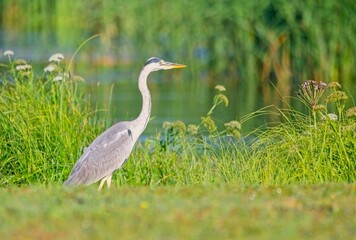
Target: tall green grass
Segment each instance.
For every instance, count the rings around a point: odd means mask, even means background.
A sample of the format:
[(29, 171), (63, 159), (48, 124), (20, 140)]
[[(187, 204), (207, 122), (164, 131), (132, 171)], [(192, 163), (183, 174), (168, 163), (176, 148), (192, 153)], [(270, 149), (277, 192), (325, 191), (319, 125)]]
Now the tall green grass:
[[(356, 157), (354, 152), (356, 145), (356, 107), (346, 108), (348, 97), (337, 82), (329, 83), (308, 80), (301, 86), (297, 99), (309, 109), (307, 115), (290, 107), (286, 109), (267, 107), (249, 114), (237, 121), (222, 123), (215, 115), (217, 109), (230, 104), (222, 85), (216, 86), (215, 95), (210, 109), (200, 120), (200, 124), (191, 124), (180, 121), (163, 123), (162, 131), (156, 136), (150, 136), (144, 141), (139, 142), (128, 162), (115, 173), (114, 181), (119, 185), (182, 185), (191, 186), (200, 185), (241, 183), (270, 185), (275, 184), (309, 184), (329, 182), (346, 183), (355, 182), (356, 174)], [(7, 52), (9, 62), (1, 65), (2, 70), (0, 92), (0, 184), (4, 186), (13, 184), (18, 185), (37, 183), (48, 184), (61, 184), (65, 179), (84, 148), (105, 128), (110, 119), (102, 120), (98, 119), (96, 110), (88, 104), (87, 98), (78, 88), (78, 77), (71, 74), (61, 61), (61, 56), (56, 55), (44, 73), (35, 73), (31, 65), (23, 60), (12, 60), (13, 56)], [(252, 119), (268, 115), (275, 116), (277, 120), (248, 133), (242, 133), (245, 124)]]
[[(193, 185), (241, 183), (270, 185), (277, 184), (351, 183), (356, 181), (356, 155), (354, 151), (356, 144), (356, 107), (345, 109), (347, 95), (339, 89), (340, 85), (336, 83), (326, 84), (322, 82), (308, 81), (301, 87), (299, 100), (304, 103), (309, 110), (309, 115), (292, 109), (272, 109), (268, 107), (247, 115), (238, 122), (220, 123), (214, 116), (214, 109), (222, 104), (228, 104), (228, 98), (221, 92), (225, 90), (222, 86), (216, 86), (217, 92), (211, 109), (198, 125), (188, 124), (178, 121), (164, 123), (161, 135), (147, 141), (135, 151), (132, 158), (122, 170), (117, 172), (119, 184), (133, 184), (156, 185), (160, 184), (175, 185)], [(267, 114), (276, 116), (276, 122), (270, 123), (242, 136), (241, 131), (245, 123), (256, 117)]]
[(103, 129), (104, 124), (97, 119), (95, 114), (83, 95), (78, 89), (78, 83), (75, 78), (69, 76), (60, 63), (51, 62), (52, 70), (47, 72), (34, 73), (32, 66), (22, 60), (12, 60), (13, 56), (9, 55), (9, 63), (2, 66), (0, 86), (0, 185), (5, 186), (11, 184), (20, 185), (34, 183), (41, 183), (46, 184), (61, 181), (66, 177), (70, 168), (86, 144)]

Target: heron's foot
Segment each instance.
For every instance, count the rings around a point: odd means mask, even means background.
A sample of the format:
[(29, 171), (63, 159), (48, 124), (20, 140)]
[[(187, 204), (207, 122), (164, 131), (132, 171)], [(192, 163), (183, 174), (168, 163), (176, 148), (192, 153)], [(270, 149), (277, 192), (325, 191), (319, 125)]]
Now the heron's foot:
[(110, 188), (111, 187), (111, 183), (112, 175), (109, 175), (105, 177), (101, 180), (98, 190), (101, 191), (101, 190), (104, 185), (106, 181), (107, 183), (107, 188)]

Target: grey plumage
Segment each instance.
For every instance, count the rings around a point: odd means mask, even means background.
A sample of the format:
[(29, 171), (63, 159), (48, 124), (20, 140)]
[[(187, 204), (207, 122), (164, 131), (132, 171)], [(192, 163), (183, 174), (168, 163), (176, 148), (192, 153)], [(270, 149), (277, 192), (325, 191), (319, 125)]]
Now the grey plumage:
[(73, 168), (68, 178), (64, 183), (65, 186), (80, 185), (89, 185), (98, 181), (102, 180), (99, 187), (99, 191), (106, 181), (109, 188), (110, 186), (112, 173), (121, 167), (128, 158), (137, 140), (146, 127), (150, 116), (151, 106), (151, 102), (150, 93), (147, 86), (147, 78), (150, 72), (161, 70), (165, 70), (175, 68), (182, 68), (186, 65), (167, 62), (161, 59), (153, 57), (147, 60), (140, 73), (138, 81), (138, 86), (142, 96), (142, 110), (138, 117), (132, 121), (119, 122), (108, 129), (98, 136), (86, 149)]

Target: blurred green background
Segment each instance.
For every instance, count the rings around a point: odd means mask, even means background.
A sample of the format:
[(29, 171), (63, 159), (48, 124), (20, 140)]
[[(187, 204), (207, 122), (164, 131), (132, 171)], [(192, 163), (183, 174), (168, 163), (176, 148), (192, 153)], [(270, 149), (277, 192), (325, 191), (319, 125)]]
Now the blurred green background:
[[(238, 118), (261, 107), (273, 104), (280, 107), (285, 107), (290, 104), (298, 109), (303, 107), (289, 96), (295, 96), (300, 83), (309, 79), (328, 82), (337, 81), (356, 98), (356, 66), (355, 62), (356, 50), (356, 4), (351, 0), (297, 1), (261, 1), (257, 0), (245, 1), (182, 0), (178, 1), (155, 0), (139, 1), (90, 0), (84, 1), (62, 0), (0, 0), (0, 62), (7, 62), (3, 52), (8, 49), (14, 50), (16, 58), (22, 58), (31, 62), (39, 74), (47, 64), (49, 56), (59, 51), (66, 56), (67, 64), (79, 45), (88, 38), (96, 34), (103, 34), (90, 42), (78, 53), (73, 70), (75, 74), (82, 76), (86, 81), (82, 84), (83, 92), (89, 95), (91, 100), (103, 108), (110, 108), (114, 121), (135, 117), (141, 109), (141, 100), (137, 87), (137, 78), (141, 67), (150, 56), (159, 56), (166, 60), (187, 64), (188, 68), (174, 71), (154, 73), (150, 78), (149, 86), (151, 90), (153, 103), (152, 116), (154, 117), (145, 134), (153, 132), (166, 120), (181, 120), (193, 123), (197, 123), (210, 107), (215, 92), (214, 85), (221, 84), (227, 88), (226, 94), (230, 100), (229, 106), (216, 112), (215, 117), (223, 122)], [(245, 131), (260, 123), (256, 122), (248, 126), (243, 126)], [(112, 105), (110, 106), (110, 93), (113, 85)]]

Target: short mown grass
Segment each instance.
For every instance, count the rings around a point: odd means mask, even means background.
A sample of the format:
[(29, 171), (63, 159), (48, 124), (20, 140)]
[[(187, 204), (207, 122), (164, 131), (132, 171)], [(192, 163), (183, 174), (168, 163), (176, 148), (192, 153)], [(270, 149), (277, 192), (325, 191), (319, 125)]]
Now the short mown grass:
[(325, 184), (309, 186), (271, 186), (267, 187), (260, 185), (251, 186), (241, 185), (233, 185), (189, 187), (168, 186), (164, 187), (114, 187), (109, 190), (98, 192), (95, 186), (84, 188), (64, 189), (54, 186), (47, 188), (36, 186), (29, 186), (17, 188), (0, 188), (0, 235), (2, 239), (163, 239), (352, 239), (355, 235), (355, 208), (356, 186), (352, 184)]

